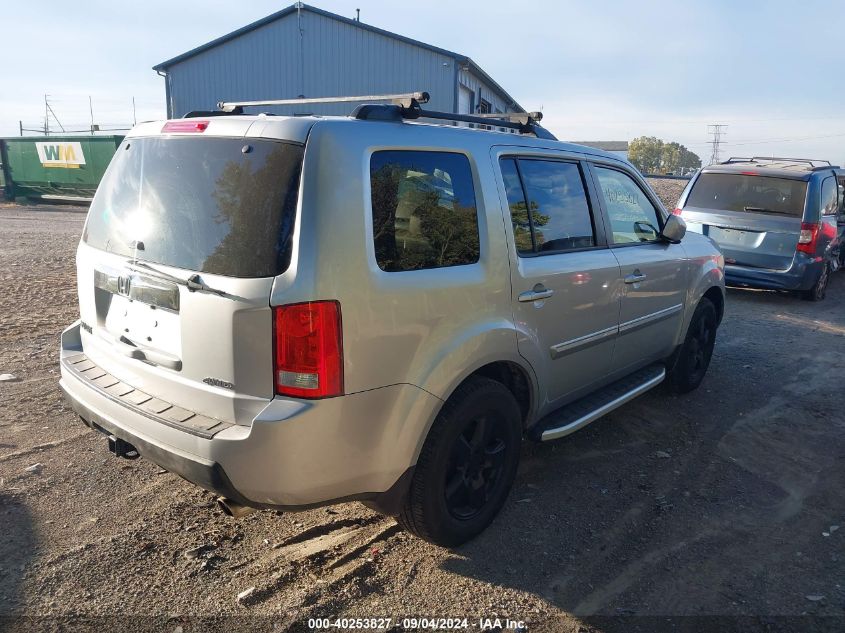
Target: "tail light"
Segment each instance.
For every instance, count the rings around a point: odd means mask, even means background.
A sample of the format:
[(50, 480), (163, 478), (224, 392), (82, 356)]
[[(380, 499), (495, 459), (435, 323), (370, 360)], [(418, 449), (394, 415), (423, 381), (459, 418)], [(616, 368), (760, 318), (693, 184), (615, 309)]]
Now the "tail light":
[(832, 222), (825, 222), (821, 224), (820, 231), (822, 235), (827, 238), (835, 239), (837, 234), (837, 226)]
[(796, 251), (814, 255), (816, 248), (816, 244), (819, 232), (819, 223), (802, 223), (801, 226), (800, 235)]
[(276, 394), (305, 398), (325, 398), (343, 394), (343, 368), (342, 335), (340, 305), (337, 301), (319, 301), (274, 307), (275, 384)]
[(677, 207), (671, 211), (672, 214), (677, 216), (681, 216), (682, 212), (682, 208), (678, 207)]
[(186, 120), (169, 121), (162, 127), (162, 132), (200, 133), (204, 132), (207, 128), (210, 122), (206, 120), (194, 120), (188, 119)]

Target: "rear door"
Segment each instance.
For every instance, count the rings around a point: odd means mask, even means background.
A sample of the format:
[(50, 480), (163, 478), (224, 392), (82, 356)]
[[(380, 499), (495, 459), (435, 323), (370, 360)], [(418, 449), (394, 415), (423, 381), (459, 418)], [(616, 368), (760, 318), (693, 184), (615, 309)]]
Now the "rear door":
[(807, 195), (807, 181), (798, 179), (763, 176), (752, 173), (720, 173), (704, 172), (694, 182), (683, 206), (683, 216), (690, 229), (707, 235), (717, 242), (725, 257), (725, 263), (772, 270), (786, 270), (791, 267), (800, 235)]
[(582, 163), (578, 160), (536, 155), (503, 155), (499, 160), (505, 187), (512, 231), (510, 236), (514, 257), (511, 269), (513, 309), (518, 329), (518, 349), (536, 370), (544, 390), (541, 414), (563, 400), (572, 399), (606, 377), (610, 370), (619, 312), (619, 265), (607, 246), (601, 222), (588, 194), (590, 186)]
[(289, 262), (303, 149), (301, 145), (272, 140), (176, 136), (128, 137), (117, 151), (92, 203), (78, 252), (77, 267), (84, 350), (107, 374), (163, 402), (227, 422), (247, 423), (273, 395), (272, 323), (269, 299), (274, 277), (284, 272)]
[(613, 356), (613, 369), (617, 371), (631, 371), (653, 360), (664, 358), (674, 349), (682, 319), (688, 280), (688, 263), (683, 247), (679, 244), (670, 244), (658, 237), (665, 221), (656, 200), (640, 180), (629, 171), (617, 165), (592, 163), (590, 166), (608, 226), (608, 239), (612, 251), (620, 266), (623, 290), (619, 321), (619, 334)]

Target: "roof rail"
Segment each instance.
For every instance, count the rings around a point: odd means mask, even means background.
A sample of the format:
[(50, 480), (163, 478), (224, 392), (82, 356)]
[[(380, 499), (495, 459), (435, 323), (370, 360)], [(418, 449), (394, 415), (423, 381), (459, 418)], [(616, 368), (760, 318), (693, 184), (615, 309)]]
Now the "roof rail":
[(184, 114), (182, 118), (195, 118), (216, 117), (232, 115), (243, 115), (243, 109), (239, 107), (230, 111), (214, 110), (213, 111), (199, 110), (190, 111)]
[(558, 140), (553, 134), (541, 126), (539, 122), (542, 118), (542, 113), (537, 112), (527, 113), (504, 113), (464, 114), (422, 109), (416, 100), (408, 106), (404, 105), (367, 104), (358, 106), (351, 116), (361, 120), (400, 120), (407, 119), (412, 120), (422, 118), (471, 123), (484, 126), (499, 127), (517, 130), (522, 134), (532, 134), (539, 138), (550, 140)]
[(427, 103), (431, 97), (428, 92), (414, 92), (408, 93), (378, 95), (304, 98), (233, 102), (218, 102), (217, 107), (224, 112), (230, 113), (234, 111), (245, 107), (298, 105), (355, 102), (384, 101), (391, 101), (395, 104), (407, 107), (411, 107), (413, 103)]
[(783, 162), (804, 163), (809, 165), (812, 167), (816, 167), (816, 163), (825, 166), (832, 166), (829, 160), (817, 159), (793, 158), (766, 156), (756, 156), (754, 157), (732, 157), (727, 160), (720, 163), (721, 164), (729, 164), (739, 162), (756, 162), (760, 161), (773, 162)]
[(541, 121), (543, 117), (543, 113), (538, 111), (536, 112), (516, 112), (494, 113), (484, 113), (473, 115), (486, 119), (497, 119), (520, 123), (524, 125)]

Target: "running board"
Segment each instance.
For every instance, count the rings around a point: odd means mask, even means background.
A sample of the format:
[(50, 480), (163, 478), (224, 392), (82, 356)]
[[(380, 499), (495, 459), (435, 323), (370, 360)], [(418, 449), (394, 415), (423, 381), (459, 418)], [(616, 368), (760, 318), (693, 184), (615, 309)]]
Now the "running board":
[(612, 411), (661, 383), (666, 376), (664, 364), (653, 364), (578, 400), (550, 414), (538, 422), (528, 433), (528, 437), (537, 441), (549, 441), (568, 435)]

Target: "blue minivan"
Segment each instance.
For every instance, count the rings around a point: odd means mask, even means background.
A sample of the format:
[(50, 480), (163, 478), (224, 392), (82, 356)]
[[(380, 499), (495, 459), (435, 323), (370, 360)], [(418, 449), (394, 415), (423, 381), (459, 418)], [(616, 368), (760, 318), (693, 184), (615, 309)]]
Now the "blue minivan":
[(824, 161), (806, 159), (753, 157), (737, 158), (705, 167), (694, 176), (683, 192), (673, 213), (683, 216), (689, 230), (707, 235), (717, 243), (724, 254), (726, 283), (735, 286), (800, 292), (803, 298), (814, 302), (824, 299), (830, 274), (841, 266), (840, 248), (845, 230), (845, 213), (843, 209), (845, 170)]

